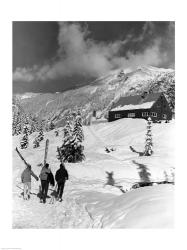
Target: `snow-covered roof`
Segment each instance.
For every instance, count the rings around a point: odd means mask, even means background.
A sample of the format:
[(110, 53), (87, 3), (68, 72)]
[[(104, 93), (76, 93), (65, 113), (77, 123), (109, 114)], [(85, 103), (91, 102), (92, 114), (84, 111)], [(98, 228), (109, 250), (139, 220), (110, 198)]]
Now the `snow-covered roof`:
[(140, 105), (135, 105), (131, 104), (122, 106), (118, 106), (112, 109), (112, 111), (121, 110), (127, 110), (142, 109), (147, 109), (151, 108), (154, 103), (155, 102), (145, 102), (147, 103), (138, 104)]
[(148, 94), (144, 96), (146, 97), (142, 97), (142, 95), (130, 96), (124, 97), (120, 97), (120, 99), (115, 103), (113, 105), (111, 109), (111, 111), (123, 110), (127, 110), (144, 109), (148, 109), (152, 107), (153, 105), (158, 99), (162, 93), (151, 93), (153, 94)]

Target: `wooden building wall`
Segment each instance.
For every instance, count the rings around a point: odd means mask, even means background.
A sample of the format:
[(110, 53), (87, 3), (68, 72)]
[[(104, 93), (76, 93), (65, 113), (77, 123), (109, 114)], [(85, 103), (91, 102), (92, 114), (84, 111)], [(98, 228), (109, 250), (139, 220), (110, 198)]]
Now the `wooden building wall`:
[[(119, 119), (124, 118), (128, 118), (128, 114), (131, 113), (135, 113), (135, 117), (131, 117), (134, 118), (141, 118), (146, 119), (150, 116), (153, 121), (165, 120), (171, 120), (172, 118), (172, 112), (166, 99), (164, 95), (161, 95), (152, 107), (153, 108), (147, 109), (125, 110), (113, 111), (109, 111), (108, 116), (108, 121), (110, 122)], [(144, 112), (148, 112), (148, 116), (147, 117), (143, 117), (142, 114)], [(150, 114), (153, 112), (157, 113), (157, 116), (155, 117)], [(120, 114), (120, 118), (115, 118), (115, 116), (116, 114)], [(167, 116), (166, 119), (163, 116), (164, 113)]]

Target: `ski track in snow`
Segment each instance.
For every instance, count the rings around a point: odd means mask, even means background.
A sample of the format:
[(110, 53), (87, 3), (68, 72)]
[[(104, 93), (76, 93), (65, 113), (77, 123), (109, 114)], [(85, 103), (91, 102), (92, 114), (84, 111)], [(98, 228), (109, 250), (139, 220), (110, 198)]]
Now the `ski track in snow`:
[[(155, 154), (151, 157), (139, 157), (128, 149), (133, 141), (133, 146), (138, 150), (142, 147), (145, 135), (145, 121), (140, 121), (128, 119), (110, 123), (95, 125), (92, 128), (84, 127), (85, 137), (85, 147), (86, 161), (78, 164), (66, 164), (67, 169), (70, 177), (65, 186), (62, 202), (55, 201), (54, 204), (49, 204), (51, 197), (47, 198), (46, 204), (40, 203), (37, 196), (39, 183), (32, 179), (31, 199), (28, 201), (24, 201), (22, 195), (22, 184), (19, 184), (21, 173), (25, 166), (14, 151), (13, 156), (14, 157), (13, 166), (13, 228), (107, 228), (105, 227), (113, 228), (126, 227), (125, 221), (126, 217), (128, 227), (135, 227), (133, 223), (130, 223), (128, 218), (137, 210), (136, 203), (128, 199), (130, 195), (134, 196), (134, 191), (123, 194), (119, 187), (121, 186), (124, 190), (132, 186), (133, 183), (140, 180), (138, 173), (138, 166), (133, 164), (133, 160), (148, 167), (148, 169), (151, 173), (151, 180), (163, 180), (163, 171), (173, 168), (173, 149), (169, 139), (173, 130), (173, 124), (155, 124), (153, 128), (153, 142), (155, 146)], [(163, 227), (171, 226), (171, 214), (166, 209), (167, 205), (157, 199), (166, 200), (167, 196), (171, 194), (171, 188), (167, 188), (166, 185), (160, 189), (156, 187), (163, 196), (153, 196), (151, 191), (149, 198), (142, 193), (141, 207), (145, 201), (145, 206), (152, 202), (157, 209), (158, 206), (158, 216), (161, 212), (166, 216), (161, 218), (163, 222)], [(31, 163), (34, 172), (39, 175), (40, 169), (37, 165), (43, 158), (45, 142), (44, 140), (39, 149), (32, 149), (32, 142), (28, 149), (22, 151), (27, 161)], [(61, 137), (54, 137), (54, 132), (50, 132), (46, 134), (45, 139), (49, 138), (49, 153), (48, 160), (54, 174), (60, 164), (56, 158), (56, 147), (61, 144)], [(146, 224), (140, 220), (139, 227), (156, 227), (162, 223), (156, 216), (152, 224), (145, 218)], [(107, 180), (106, 171), (110, 172), (114, 171), (115, 186), (106, 185)], [(105, 151), (104, 146), (112, 145), (118, 149), (108, 155)], [(19, 138), (15, 137), (13, 142), (15, 146), (19, 145)], [(139, 193), (135, 198), (135, 202), (140, 202)], [(140, 188), (140, 192), (148, 190), (145, 188)], [(49, 188), (48, 196), (53, 191)], [(125, 200), (121, 204), (121, 198)], [(125, 199), (127, 193), (127, 202)], [(129, 205), (125, 203), (130, 201)], [(161, 205), (163, 207), (160, 212)], [(165, 217), (168, 219), (164, 221)], [(140, 208), (141, 217), (142, 213)], [(156, 206), (154, 202), (157, 202)]]
[[(46, 204), (40, 203), (39, 198), (35, 195), (31, 194), (31, 199), (25, 202), (20, 194), (14, 194), (14, 207), (17, 208), (13, 212), (14, 220), (13, 224), (13, 228), (87, 228), (92, 227), (93, 222), (90, 215), (83, 205), (78, 203), (76, 200), (76, 195), (73, 191), (73, 195), (70, 190), (73, 189), (72, 182), (71, 183), (71, 189), (68, 188), (68, 184), (66, 185), (67, 187), (64, 193), (63, 200), (62, 202), (54, 201), (54, 203), (50, 204), (51, 198), (47, 198)], [(47, 195), (50, 196), (50, 189)], [(33, 190), (36, 192), (37, 194), (37, 190)]]

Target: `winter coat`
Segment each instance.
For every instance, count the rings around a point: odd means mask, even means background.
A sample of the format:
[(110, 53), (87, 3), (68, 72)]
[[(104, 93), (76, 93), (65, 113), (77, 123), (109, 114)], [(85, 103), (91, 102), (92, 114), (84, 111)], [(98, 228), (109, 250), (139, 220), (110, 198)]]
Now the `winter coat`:
[(38, 182), (38, 177), (35, 175), (33, 171), (27, 168), (22, 172), (21, 177), (21, 179), (22, 183), (31, 182), (31, 174)]
[(48, 180), (48, 176), (51, 171), (49, 168), (47, 168), (44, 166), (41, 171), (39, 176), (41, 180)]
[(56, 179), (57, 183), (61, 183), (68, 179), (69, 178), (67, 170), (64, 168), (61, 169), (61, 168), (57, 170), (55, 176), (55, 181)]
[(50, 185), (54, 186), (55, 184), (55, 182), (54, 177), (52, 172), (51, 171), (48, 175), (48, 179), (47, 179), (50, 184)]

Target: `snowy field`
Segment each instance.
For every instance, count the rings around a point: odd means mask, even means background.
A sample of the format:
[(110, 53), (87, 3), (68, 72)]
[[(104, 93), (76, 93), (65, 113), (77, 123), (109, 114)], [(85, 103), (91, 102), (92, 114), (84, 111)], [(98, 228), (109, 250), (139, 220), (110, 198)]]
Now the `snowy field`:
[[(90, 126), (84, 127), (84, 131), (85, 139), (84, 143), (86, 160), (82, 163), (70, 164), (65, 164), (70, 177), (65, 186), (62, 203), (56, 202), (50, 205), (52, 187), (49, 188), (47, 204), (39, 203), (38, 192), (40, 183), (32, 179), (32, 193), (30, 201), (24, 201), (21, 195), (23, 187), (20, 181), (20, 176), (25, 166), (15, 151), (15, 146), (19, 147), (19, 136), (13, 136), (13, 228), (174, 228), (174, 186), (170, 184), (165, 184), (146, 187), (130, 190), (131, 186), (137, 181), (141, 181), (142, 171), (146, 170), (150, 173), (149, 177), (151, 181), (164, 181), (166, 172), (169, 179), (175, 166), (174, 151), (174, 122), (158, 124), (153, 124), (152, 130), (153, 138), (153, 145), (154, 154), (149, 157), (144, 156), (140, 157), (129, 149), (129, 146), (133, 146), (137, 151), (143, 151), (144, 147), (146, 130), (146, 121), (139, 119), (123, 119), (109, 123), (100, 123)], [(59, 166), (59, 162), (56, 157), (56, 153), (57, 146), (61, 146), (62, 142), (62, 131), (60, 128), (60, 135), (56, 138), (53, 130), (45, 134), (45, 139), (41, 144), (39, 148), (33, 149), (34, 133), (29, 138), (30, 146), (24, 150), (19, 149), (27, 161), (31, 164), (34, 171), (38, 176), (42, 167), (36, 166), (43, 161), (44, 154), (45, 141), (48, 137), (49, 145), (48, 162), (53, 173), (55, 173)], [(110, 153), (105, 153), (105, 146), (116, 149)], [(112, 181), (108, 179), (112, 171)]]

